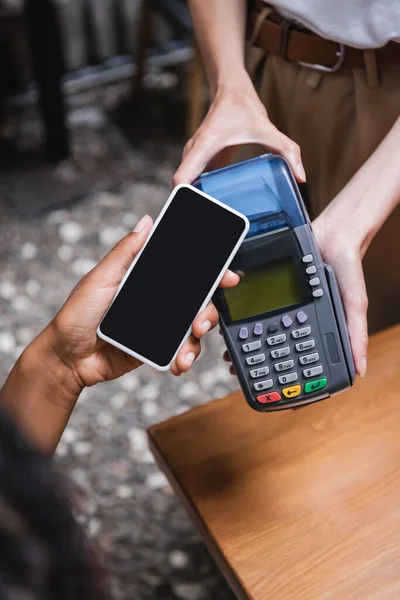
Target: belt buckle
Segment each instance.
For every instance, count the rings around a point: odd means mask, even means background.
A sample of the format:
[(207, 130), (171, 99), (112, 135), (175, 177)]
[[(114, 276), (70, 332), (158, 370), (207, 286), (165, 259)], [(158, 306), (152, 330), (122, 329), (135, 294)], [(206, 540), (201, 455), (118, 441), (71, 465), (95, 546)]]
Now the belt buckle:
[(337, 58), (336, 63), (331, 67), (327, 67), (323, 65), (308, 63), (300, 61), (296, 63), (303, 67), (320, 72), (327, 73), (332, 73), (336, 72), (340, 69), (343, 64), (345, 57), (346, 51), (345, 53), (345, 48), (344, 44), (337, 42), (338, 49), (335, 54)]

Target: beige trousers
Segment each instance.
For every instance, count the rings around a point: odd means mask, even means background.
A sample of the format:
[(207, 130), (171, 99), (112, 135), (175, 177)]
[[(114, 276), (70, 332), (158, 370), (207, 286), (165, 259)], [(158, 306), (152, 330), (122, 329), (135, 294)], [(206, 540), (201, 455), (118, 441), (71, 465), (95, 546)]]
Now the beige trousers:
[[(248, 65), (256, 88), (272, 122), (284, 133), (300, 145), (304, 165), (307, 175), (307, 202), (311, 218), (315, 218), (344, 186), (375, 149), (393, 125), (400, 113), (400, 65), (380, 74), (379, 85), (372, 85), (367, 79), (364, 70), (345, 74), (320, 74), (275, 56), (268, 55), (256, 48), (250, 48)], [(370, 332), (384, 328), (400, 321), (400, 206), (386, 222), (373, 241), (364, 259), (364, 269), (369, 299), (368, 319)], [(263, 153), (265, 149), (244, 146), (239, 152), (241, 159)]]

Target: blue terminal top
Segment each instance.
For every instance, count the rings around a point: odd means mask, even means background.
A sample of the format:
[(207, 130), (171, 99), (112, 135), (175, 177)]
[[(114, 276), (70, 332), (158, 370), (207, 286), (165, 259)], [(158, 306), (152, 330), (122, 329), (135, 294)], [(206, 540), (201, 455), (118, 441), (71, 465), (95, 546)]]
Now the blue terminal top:
[(249, 238), (287, 227), (294, 228), (303, 225), (307, 222), (301, 198), (289, 167), (284, 159), (278, 156), (270, 154), (266, 154), (261, 156), (214, 171), (203, 174), (194, 182), (194, 186), (220, 201), (246, 215), (250, 221)]

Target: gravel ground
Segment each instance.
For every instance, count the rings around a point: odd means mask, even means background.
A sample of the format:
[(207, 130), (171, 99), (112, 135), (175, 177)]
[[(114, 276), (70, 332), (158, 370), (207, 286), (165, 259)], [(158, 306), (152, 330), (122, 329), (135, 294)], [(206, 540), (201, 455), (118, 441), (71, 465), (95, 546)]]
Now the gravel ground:
[[(1, 134), (10, 149), (6, 156), (19, 157), (19, 163), (11, 164), (0, 174), (0, 378), (4, 379), (15, 360), (30, 341), (54, 315), (77, 281), (147, 212), (155, 217), (168, 196), (172, 176), (182, 148), (182, 111), (178, 100), (167, 89), (160, 105), (160, 92), (147, 104), (145, 114), (137, 114), (129, 104), (123, 108), (120, 101), (127, 89), (120, 87), (73, 99), (70, 114), (73, 160), (54, 169), (31, 159), (43, 134), (34, 109), (27, 109), (15, 121), (11, 116)], [(224, 343), (214, 331), (206, 339), (201, 357), (189, 374), (179, 378), (144, 367), (114, 382), (100, 385), (83, 393), (57, 451), (57, 462), (68, 473), (79, 492), (78, 516), (89, 535), (105, 556), (106, 567), (111, 573), (113, 596), (116, 600), (153, 598), (199, 600), (206, 598), (225, 600), (233, 597), (163, 475), (156, 466), (147, 445), (146, 429), (153, 424), (196, 405), (225, 395), (237, 387), (221, 358)]]

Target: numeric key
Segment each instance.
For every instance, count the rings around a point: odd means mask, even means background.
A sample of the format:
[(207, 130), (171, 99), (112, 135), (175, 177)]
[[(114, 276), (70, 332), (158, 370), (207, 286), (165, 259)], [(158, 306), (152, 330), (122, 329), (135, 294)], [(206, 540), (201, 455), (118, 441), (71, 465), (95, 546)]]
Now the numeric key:
[(309, 326), (306, 327), (298, 329), (292, 331), (292, 337), (296, 339), (300, 338), (305, 337), (311, 334), (311, 327)]
[(268, 375), (270, 370), (268, 366), (265, 366), (263, 367), (251, 370), (250, 371), (250, 375), (253, 379)]
[(270, 354), (273, 359), (278, 359), (286, 356), (290, 354), (290, 347), (288, 346), (277, 349), (273, 350), (272, 350)]
[(260, 354), (251, 356), (246, 358), (246, 363), (249, 365), (253, 365), (261, 363), (265, 361), (265, 354), (263, 353)]
[(286, 334), (282, 333), (283, 334), (280, 334), (273, 336), (267, 338), (267, 344), (271, 346), (280, 344), (285, 342), (287, 338), (286, 339)]
[(293, 368), (294, 364), (294, 361), (292, 360), (289, 360), (285, 361), (278, 363), (275, 364), (275, 370), (279, 372)]
[(319, 360), (319, 353), (317, 352), (311, 354), (303, 356), (300, 357), (299, 360), (302, 365), (305, 365), (316, 362)]
[(246, 343), (242, 345), (242, 350), (247, 353), (253, 351), (257, 350), (261, 348), (261, 341), (259, 340), (251, 342), (247, 343)]
[(299, 352), (307, 351), (313, 349), (315, 346), (315, 340), (308, 340), (303, 342), (297, 343), (295, 345), (296, 350)]
[(295, 380), (296, 382), (298, 378), (298, 374), (295, 372), (280, 376), (278, 378), (279, 383), (282, 385), (294, 382)]

